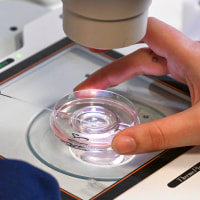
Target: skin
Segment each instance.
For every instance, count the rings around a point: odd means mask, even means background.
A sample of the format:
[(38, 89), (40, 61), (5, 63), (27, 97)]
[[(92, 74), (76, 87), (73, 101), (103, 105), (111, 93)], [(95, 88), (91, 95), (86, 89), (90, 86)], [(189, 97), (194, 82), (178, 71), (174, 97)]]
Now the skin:
[(141, 74), (152, 75), (162, 75), (171, 74), (175, 79), (188, 85), (191, 96), (191, 107), (185, 111), (151, 122), (134, 126), (121, 131), (113, 138), (112, 147), (117, 153), (126, 155), (143, 153), (183, 146), (200, 145), (200, 43), (191, 40), (172, 27), (154, 18), (149, 18), (146, 34), (142, 41), (147, 44), (149, 48), (143, 48), (136, 51), (131, 54), (111, 63), (93, 74), (86, 80), (77, 86), (74, 90), (79, 90), (92, 88), (101, 89), (105, 89), (109, 87), (114, 86), (122, 82)]

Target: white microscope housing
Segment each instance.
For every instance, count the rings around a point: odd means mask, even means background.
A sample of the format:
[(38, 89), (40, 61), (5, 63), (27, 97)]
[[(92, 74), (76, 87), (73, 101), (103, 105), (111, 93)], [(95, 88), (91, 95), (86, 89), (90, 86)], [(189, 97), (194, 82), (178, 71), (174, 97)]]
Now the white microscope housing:
[(77, 43), (87, 47), (101, 49), (113, 49), (120, 48), (132, 45), (142, 39), (145, 34), (146, 30), (148, 14), (148, 9), (151, 3), (151, 0), (63, 0), (63, 27), (65, 32), (70, 39)]

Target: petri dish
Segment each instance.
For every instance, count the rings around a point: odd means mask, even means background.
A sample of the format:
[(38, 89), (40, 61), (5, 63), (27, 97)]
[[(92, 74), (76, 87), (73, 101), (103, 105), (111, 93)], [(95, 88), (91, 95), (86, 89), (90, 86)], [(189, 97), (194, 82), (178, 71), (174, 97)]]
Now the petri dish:
[(120, 165), (129, 161), (134, 157), (132, 156), (119, 155), (112, 150), (111, 143), (117, 132), (125, 128), (136, 125), (140, 123), (135, 106), (130, 100), (119, 94), (105, 90), (89, 89), (91, 90), (85, 90), (77, 91), (65, 96), (56, 103), (54, 107), (54, 111), (51, 115), (50, 122), (51, 127), (57, 138), (64, 143), (69, 146), (71, 154), (77, 159), (82, 162), (85, 162), (96, 165), (102, 165), (107, 166)]
[[(88, 144), (88, 139), (78, 138), (80, 135), (76, 132), (77, 135), (72, 134), (66, 135), (62, 132), (55, 132), (52, 126), (52, 120), (56, 121), (57, 125), (61, 125), (61, 131), (64, 127), (63, 122), (68, 123), (74, 120), (72, 115), (74, 112), (76, 117), (79, 112), (75, 112), (76, 109), (67, 115), (65, 110), (63, 110), (63, 106), (68, 102), (74, 101), (74, 99), (85, 97), (86, 98), (93, 99), (97, 97), (96, 95), (103, 95), (103, 93), (95, 94), (95, 91), (93, 90), (94, 95), (83, 91), (81, 96), (75, 93), (77, 95), (68, 95), (59, 100), (56, 104), (49, 106), (50, 110), (55, 110), (51, 112), (45, 109), (33, 118), (29, 125), (27, 132), (27, 139), (28, 145), (31, 151), (36, 157), (39, 160), (47, 166), (57, 171), (70, 176), (85, 179), (92, 179), (104, 181), (115, 181), (120, 179), (141, 165), (139, 156), (132, 156), (124, 158), (124, 157), (110, 151), (108, 141), (98, 144), (98, 149), (102, 149), (104, 153), (107, 146), (107, 160), (101, 150), (96, 151), (93, 149), (91, 152), (88, 148), (94, 148), (95, 145)], [(165, 115), (155, 108), (141, 102), (131, 99), (122, 103), (123, 107), (125, 102), (134, 110), (131, 116), (136, 120), (130, 120), (129, 123), (121, 122), (118, 126), (111, 119), (109, 129), (111, 131), (110, 127), (114, 127), (115, 129), (127, 127), (130, 122), (133, 125), (139, 123), (139, 118), (142, 124), (151, 121), (165, 117)], [(93, 144), (95, 140), (99, 139), (103, 140), (97, 132), (94, 134), (99, 137), (95, 138), (94, 135), (92, 138)], [(110, 136), (108, 133), (106, 137), (110, 139), (117, 133), (110, 132)], [(106, 107), (106, 113), (109, 109), (109, 116), (116, 118), (117, 117), (110, 113), (110, 107)], [(81, 136), (85, 138), (89, 136), (89, 140), (91, 138), (90, 133)], [(101, 117), (102, 115), (102, 108), (105, 105), (101, 103), (100, 107)], [(80, 121), (75, 125), (70, 124), (71, 128), (79, 125)], [(100, 98), (107, 99), (108, 92), (105, 95)], [(95, 124), (92, 124), (92, 130), (96, 130)], [(71, 143), (78, 146), (76, 147), (70, 147)], [(84, 124), (83, 130), (87, 129), (87, 125)], [(100, 130), (103, 130), (102, 124), (97, 126), (100, 126)], [(78, 108), (83, 109), (86, 109), (79, 105)], [(73, 143), (69, 138), (73, 136)], [(95, 105), (94, 104), (88, 105), (88, 102), (86, 107)], [(122, 96), (118, 95), (117, 101)], [(110, 93), (108, 94), (113, 94), (116, 98), (115, 93)], [(116, 159), (116, 163), (113, 163), (114, 159)], [(83, 155), (84, 159), (79, 157)], [(90, 153), (90, 156), (89, 156), (85, 154)], [(69, 107), (65, 109), (69, 111)], [(106, 115), (106, 121), (108, 120)], [(85, 118), (80, 117), (85, 120)], [(143, 162), (148, 161), (148, 159)], [(111, 161), (112, 163), (107, 163)]]

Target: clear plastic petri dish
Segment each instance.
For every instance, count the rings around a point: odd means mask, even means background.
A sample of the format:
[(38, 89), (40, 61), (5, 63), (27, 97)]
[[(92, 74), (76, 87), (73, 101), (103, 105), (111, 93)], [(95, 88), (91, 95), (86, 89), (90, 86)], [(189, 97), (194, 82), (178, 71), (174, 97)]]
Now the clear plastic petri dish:
[(91, 90), (85, 90), (77, 91), (65, 96), (56, 103), (54, 107), (54, 111), (51, 115), (50, 122), (51, 127), (57, 138), (67, 145), (69, 146), (71, 154), (78, 160), (82, 162), (86, 162), (91, 164), (108, 166), (115, 165), (121, 165), (131, 160), (134, 156), (126, 156), (117, 154), (112, 150), (111, 143), (114, 137), (120, 130), (140, 123), (136, 109), (134, 105), (130, 100), (119, 94), (105, 90), (89, 89)]

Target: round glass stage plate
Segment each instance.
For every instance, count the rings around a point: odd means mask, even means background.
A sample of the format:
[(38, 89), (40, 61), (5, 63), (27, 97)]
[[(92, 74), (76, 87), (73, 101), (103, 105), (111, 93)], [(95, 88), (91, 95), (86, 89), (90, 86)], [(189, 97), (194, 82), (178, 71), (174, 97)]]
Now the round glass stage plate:
[[(85, 162), (82, 161), (76, 158), (72, 152), (70, 147), (59, 140), (55, 135), (50, 126), (50, 119), (51, 111), (44, 110), (35, 117), (30, 124), (27, 134), (27, 138), (29, 147), (34, 155), (42, 162), (49, 167), (54, 169), (62, 173), (75, 177), (85, 179), (93, 179), (105, 181), (114, 181), (118, 180), (123, 177), (129, 173), (133, 170), (134, 162), (134, 156), (126, 162), (120, 165), (107, 165), (109, 166), (101, 165), (97, 165)], [(138, 102), (133, 102), (138, 109), (138, 114), (140, 118), (141, 123), (158, 119), (163, 118), (165, 115), (153, 108), (149, 106)]]

